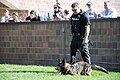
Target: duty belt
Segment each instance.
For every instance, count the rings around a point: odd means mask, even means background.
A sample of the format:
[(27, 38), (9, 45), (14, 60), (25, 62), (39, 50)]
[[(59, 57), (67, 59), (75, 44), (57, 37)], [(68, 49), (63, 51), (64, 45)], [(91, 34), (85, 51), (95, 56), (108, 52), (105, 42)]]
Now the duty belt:
[(76, 36), (82, 35), (79, 33), (74, 33), (71, 35)]

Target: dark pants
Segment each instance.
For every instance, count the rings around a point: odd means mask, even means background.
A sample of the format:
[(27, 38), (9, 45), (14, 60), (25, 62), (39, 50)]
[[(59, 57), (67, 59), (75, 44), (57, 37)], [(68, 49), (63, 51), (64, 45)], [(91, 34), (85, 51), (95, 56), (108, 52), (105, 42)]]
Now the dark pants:
[(70, 62), (71, 63), (73, 63), (73, 56), (76, 57), (76, 52), (79, 48), (79, 52), (80, 51), (84, 62), (88, 62), (86, 63), (91, 64), (90, 55), (89, 57), (89, 52), (88, 43), (84, 44), (82, 44), (83, 39), (82, 36), (78, 35), (79, 36), (73, 36), (73, 38), (71, 42), (70, 49), (71, 54), (69, 55), (71, 56), (70, 59), (71, 59)]

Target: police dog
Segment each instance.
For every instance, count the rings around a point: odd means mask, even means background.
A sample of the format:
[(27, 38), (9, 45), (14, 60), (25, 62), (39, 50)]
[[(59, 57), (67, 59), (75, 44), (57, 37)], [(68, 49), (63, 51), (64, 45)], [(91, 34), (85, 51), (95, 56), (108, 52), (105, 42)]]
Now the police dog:
[(91, 76), (92, 69), (90, 68), (94, 68), (99, 70), (108, 74), (108, 71), (104, 68), (100, 66), (88, 64), (88, 63), (81, 61), (82, 62), (77, 62), (72, 65), (66, 62), (64, 58), (61, 62), (60, 58), (58, 61), (58, 64), (56, 68), (54, 68), (58, 71), (63, 75), (68, 75), (66, 74), (74, 75), (79, 74)]

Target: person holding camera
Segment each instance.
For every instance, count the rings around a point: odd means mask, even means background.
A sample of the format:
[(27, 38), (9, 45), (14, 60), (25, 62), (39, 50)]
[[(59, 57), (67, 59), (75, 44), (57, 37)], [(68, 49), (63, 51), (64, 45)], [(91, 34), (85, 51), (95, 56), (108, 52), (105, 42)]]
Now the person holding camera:
[(64, 15), (61, 9), (61, 7), (59, 3), (55, 4), (53, 8), (54, 8), (53, 20), (56, 21), (65, 20), (64, 17)]

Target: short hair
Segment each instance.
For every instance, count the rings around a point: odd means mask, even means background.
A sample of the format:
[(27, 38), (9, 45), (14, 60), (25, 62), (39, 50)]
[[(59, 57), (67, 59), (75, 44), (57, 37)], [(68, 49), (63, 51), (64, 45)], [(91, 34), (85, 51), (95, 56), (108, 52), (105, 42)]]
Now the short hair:
[(64, 13), (69, 14), (69, 12), (66, 8), (64, 11)]
[(77, 7), (79, 4), (76, 2), (75, 2), (70, 6), (73, 8)]
[(30, 13), (30, 14), (34, 14), (35, 12), (35, 10), (31, 10)]

